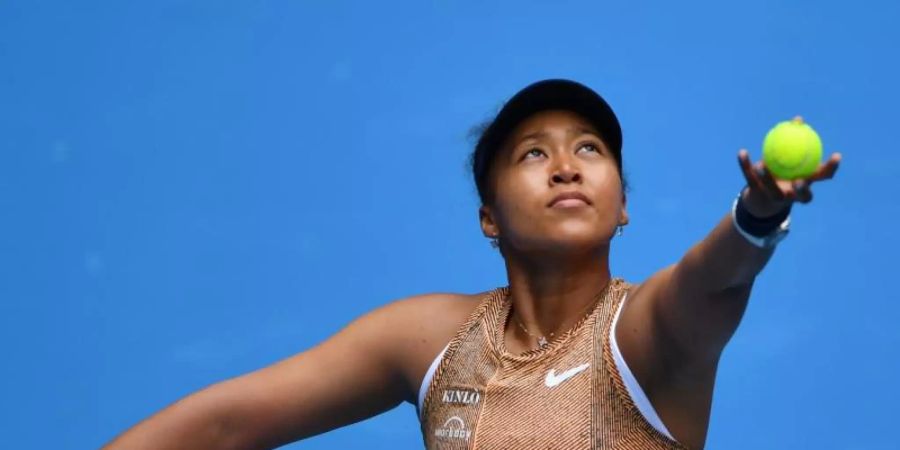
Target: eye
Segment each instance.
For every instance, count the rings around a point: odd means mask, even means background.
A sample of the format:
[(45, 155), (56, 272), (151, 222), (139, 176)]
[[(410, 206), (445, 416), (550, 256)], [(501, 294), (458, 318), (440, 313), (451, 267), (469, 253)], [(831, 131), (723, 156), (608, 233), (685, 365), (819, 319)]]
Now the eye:
[(533, 156), (536, 157), (540, 157), (538, 156), (544, 155), (544, 152), (538, 148), (531, 148), (523, 155), (523, 159), (527, 159)]
[(580, 145), (576, 151), (576, 152), (581, 150), (583, 149), (587, 149), (596, 153), (601, 153), (600, 147), (592, 143), (585, 143)]

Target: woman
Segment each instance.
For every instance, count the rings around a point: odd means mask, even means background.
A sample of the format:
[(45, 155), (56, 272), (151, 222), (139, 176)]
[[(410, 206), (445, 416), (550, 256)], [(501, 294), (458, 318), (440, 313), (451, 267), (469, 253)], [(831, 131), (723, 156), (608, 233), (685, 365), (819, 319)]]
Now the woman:
[(505, 258), (509, 286), (474, 295), (440, 293), (403, 299), (369, 313), (318, 346), (259, 371), (219, 383), (187, 397), (135, 426), (105, 447), (111, 449), (190, 448), (255, 449), (272, 448), (376, 415), (406, 401), (417, 405), (427, 449), (589, 449), (703, 448), (705, 442), (718, 358), (742, 318), (754, 280), (786, 233), (792, 203), (811, 201), (811, 183), (833, 177), (841, 157), (836, 153), (809, 179), (791, 182), (774, 179), (761, 163), (751, 164), (746, 150), (739, 151), (739, 164), (748, 185), (715, 228), (680, 260), (636, 286), (611, 276), (608, 259), (611, 240), (629, 221), (622, 170), (621, 133), (617, 118), (602, 97), (583, 85), (568, 80), (547, 80), (528, 86), (510, 99), (482, 134), (472, 156), (473, 173), (482, 203), (479, 213), (482, 231)]

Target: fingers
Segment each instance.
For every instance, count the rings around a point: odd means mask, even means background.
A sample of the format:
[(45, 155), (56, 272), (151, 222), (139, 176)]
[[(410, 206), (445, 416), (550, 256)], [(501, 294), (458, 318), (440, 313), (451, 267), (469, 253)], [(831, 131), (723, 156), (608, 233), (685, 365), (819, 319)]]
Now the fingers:
[(806, 204), (812, 201), (813, 196), (812, 192), (810, 188), (810, 182), (806, 180), (797, 180), (793, 182), (793, 188), (796, 195), (796, 201)]
[(842, 157), (840, 153), (833, 153), (825, 163), (820, 165), (814, 174), (804, 179), (799, 179), (794, 181), (777, 179), (767, 168), (763, 162), (751, 163), (749, 152), (745, 149), (741, 149), (738, 156), (739, 164), (749, 187), (776, 201), (797, 201), (801, 203), (810, 203), (814, 197), (810, 187), (814, 182), (832, 179), (839, 167)]
[(746, 179), (748, 186), (763, 191), (764, 189), (762, 182), (759, 178), (751, 162), (750, 163), (749, 152), (745, 149), (741, 149), (739, 152), (738, 159), (739, 165)]
[(762, 161), (761, 161), (756, 164), (758, 173), (762, 181), (766, 193), (772, 200), (793, 200), (795, 197), (795, 193), (792, 184), (776, 179), (772, 173), (767, 169)]
[(814, 174), (808, 178), (809, 182), (813, 182), (831, 179), (835, 174), (839, 167), (842, 156), (839, 152), (834, 152), (824, 164), (822, 164)]
[(813, 182), (827, 180), (833, 178), (839, 166), (842, 156), (840, 153), (834, 152), (825, 163), (820, 165), (816, 172), (805, 180), (796, 180), (794, 183), (794, 188), (797, 193), (797, 200), (803, 203), (809, 203), (812, 199), (812, 193), (810, 187)]
[(796, 196), (792, 184), (788, 182), (777, 180), (765, 166), (762, 160), (754, 164), (750, 162), (749, 153), (744, 149), (740, 149), (738, 157), (740, 166), (750, 188), (760, 193), (765, 197), (775, 201), (793, 200)]

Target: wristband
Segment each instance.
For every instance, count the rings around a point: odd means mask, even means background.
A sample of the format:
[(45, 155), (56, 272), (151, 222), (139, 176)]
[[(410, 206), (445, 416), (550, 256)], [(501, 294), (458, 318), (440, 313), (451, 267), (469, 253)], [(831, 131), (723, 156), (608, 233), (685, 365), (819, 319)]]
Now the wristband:
[(743, 189), (733, 203), (732, 214), (733, 223), (737, 231), (750, 243), (760, 248), (771, 248), (786, 236), (789, 230), (791, 206), (772, 216), (764, 218), (760, 218), (753, 215), (747, 210), (742, 197)]

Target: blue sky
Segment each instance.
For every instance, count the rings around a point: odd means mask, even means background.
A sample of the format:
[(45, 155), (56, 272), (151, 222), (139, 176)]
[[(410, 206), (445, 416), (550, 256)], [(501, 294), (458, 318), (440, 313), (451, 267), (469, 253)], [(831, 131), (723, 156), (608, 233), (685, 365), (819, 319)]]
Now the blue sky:
[[(190, 392), (275, 362), (320, 342), (363, 313), (397, 298), (433, 291), (477, 292), (505, 284), (505, 268), (478, 229), (476, 193), (464, 166), (470, 147), (467, 130), (490, 116), (515, 90), (544, 77), (574, 78), (595, 88), (610, 101), (623, 123), (631, 224), (613, 248), (612, 272), (636, 282), (677, 259), (725, 214), (742, 183), (735, 152), (745, 146), (758, 158), (763, 135), (773, 124), (799, 114), (820, 132), (826, 151), (843, 151), (845, 160), (835, 180), (816, 187), (814, 204), (795, 208), (793, 230), (759, 280), (745, 319), (723, 356), (716, 386), (707, 448), (786, 448), (887, 449), (897, 444), (892, 431), (900, 394), (900, 299), (890, 280), (896, 277), (900, 207), (893, 178), (900, 161), (896, 148), (900, 3), (895, 2), (775, 1), (731, 2), (421, 1), (417, 2), (233, 1), (3, 1), (0, 14), (0, 334), (3, 345), (1, 434), (8, 448), (92, 448)], [(351, 448), (417, 449), (422, 446), (414, 409), (405, 405), (376, 418), (286, 447), (312, 449)]]

